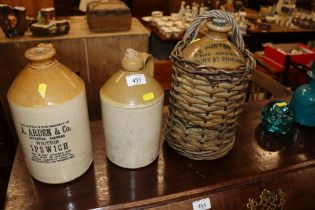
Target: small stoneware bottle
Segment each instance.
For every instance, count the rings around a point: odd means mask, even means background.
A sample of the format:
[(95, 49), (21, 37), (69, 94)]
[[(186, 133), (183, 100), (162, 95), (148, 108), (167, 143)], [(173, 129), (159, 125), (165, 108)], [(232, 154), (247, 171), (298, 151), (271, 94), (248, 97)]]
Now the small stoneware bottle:
[(212, 21), (206, 23), (208, 30), (202, 38), (196, 39), (189, 44), (183, 51), (183, 57), (188, 60), (190, 60), (205, 66), (218, 68), (229, 69), (234, 69), (244, 64), (245, 60), (242, 54), (238, 48), (234, 44), (228, 40), (227, 35), (232, 29), (232, 25), (228, 24), (226, 20), (222, 19), (212, 19)]
[(164, 97), (164, 92), (161, 86), (153, 77), (153, 59), (149, 54), (143, 53), (139, 53), (132, 49), (127, 49), (125, 56), (122, 60), (122, 69), (113, 75), (102, 87), (100, 93), (104, 131), (105, 135), (106, 151), (107, 158), (117, 165), (126, 168), (136, 168), (143, 167), (153, 162), (157, 157), (159, 153), (160, 135), (162, 119), (162, 112)]
[(41, 44), (36, 47), (29, 49), (25, 52), (25, 57), (29, 60), (29, 64), (21, 71), (14, 81), (9, 90), (7, 95), (14, 123), (19, 140), (24, 152), (25, 160), (27, 166), (30, 173), (33, 177), (41, 182), (55, 184), (68, 182), (82, 175), (89, 167), (92, 161), (92, 152), (90, 131), (86, 100), (85, 86), (83, 81), (74, 73), (54, 59), (56, 51), (51, 44)]

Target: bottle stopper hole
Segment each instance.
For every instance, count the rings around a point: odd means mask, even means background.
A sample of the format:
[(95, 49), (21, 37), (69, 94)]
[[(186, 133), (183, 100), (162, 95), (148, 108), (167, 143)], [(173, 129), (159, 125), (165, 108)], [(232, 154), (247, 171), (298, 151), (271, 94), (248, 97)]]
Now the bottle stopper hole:
[(25, 52), (25, 56), (28, 60), (35, 61), (41, 61), (53, 58), (54, 57), (56, 52), (54, 48), (52, 47), (40, 46), (39, 46), (29, 49)]
[(228, 22), (224, 19), (220, 19), (216, 18), (214, 19), (212, 19), (212, 24), (216, 26), (225, 26), (227, 23)]
[(38, 55), (40, 55), (47, 52), (48, 50), (44, 48), (37, 48), (33, 50), (32, 53)]

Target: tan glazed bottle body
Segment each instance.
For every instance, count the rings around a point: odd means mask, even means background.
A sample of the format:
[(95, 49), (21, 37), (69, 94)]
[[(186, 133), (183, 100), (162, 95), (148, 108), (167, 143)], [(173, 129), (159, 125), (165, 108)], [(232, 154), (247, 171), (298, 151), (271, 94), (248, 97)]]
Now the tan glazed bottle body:
[(164, 99), (164, 92), (160, 85), (153, 78), (153, 62), (151, 57), (143, 53), (141, 54), (131, 49), (128, 49), (122, 61), (123, 70), (119, 71), (115, 74), (105, 83), (100, 92), (102, 111), (102, 116), (105, 136), (106, 150), (107, 157), (114, 163), (119, 166), (126, 168), (136, 168), (143, 167), (153, 162), (157, 157), (159, 153), (160, 135), (162, 120), (162, 111)]
[(244, 64), (245, 60), (242, 54), (238, 48), (231, 42), (227, 39), (227, 33), (232, 30), (232, 26), (227, 24), (224, 20), (220, 19), (215, 19), (210, 22), (206, 23), (208, 30), (205, 36), (201, 38), (195, 40), (190, 43), (183, 51), (183, 56), (185, 59), (193, 61), (205, 66), (219, 68), (230, 69), (234, 69)]
[(54, 59), (55, 49), (50, 44), (42, 44), (37, 47), (29, 49), (25, 53), (26, 58), (30, 61), (29, 65), (19, 74), (11, 86), (8, 92), (8, 99), (17, 134), (24, 152), (26, 164), (30, 173), (33, 177), (41, 182), (55, 184), (68, 182), (82, 175), (89, 167), (92, 161), (92, 154), (91, 139), (84, 82), (74, 73)]

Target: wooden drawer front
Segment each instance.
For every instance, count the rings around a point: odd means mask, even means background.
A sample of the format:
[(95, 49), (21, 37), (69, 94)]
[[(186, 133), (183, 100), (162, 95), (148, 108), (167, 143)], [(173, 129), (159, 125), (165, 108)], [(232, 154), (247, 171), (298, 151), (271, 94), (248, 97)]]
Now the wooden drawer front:
[(193, 198), (183, 198), (179, 197), (177, 201), (164, 201), (164, 204), (158, 205), (154, 207), (150, 207), (149, 209), (167, 210), (174, 209), (179, 209), (184, 210), (193, 209), (192, 203), (202, 199), (209, 198), (211, 202), (211, 209), (220, 210), (232, 210), (247, 209), (247, 204), (250, 198), (252, 198), (258, 202), (260, 201), (259, 195), (265, 188), (271, 191), (275, 191), (280, 188), (286, 195), (285, 201), (284, 210), (295, 210), (299, 209), (308, 210), (315, 210), (315, 168), (309, 168), (298, 171), (291, 172), (286, 174), (280, 174), (275, 177), (266, 178), (266, 179), (254, 182), (225, 189), (218, 189), (218, 191), (211, 193), (207, 193), (204, 195)]

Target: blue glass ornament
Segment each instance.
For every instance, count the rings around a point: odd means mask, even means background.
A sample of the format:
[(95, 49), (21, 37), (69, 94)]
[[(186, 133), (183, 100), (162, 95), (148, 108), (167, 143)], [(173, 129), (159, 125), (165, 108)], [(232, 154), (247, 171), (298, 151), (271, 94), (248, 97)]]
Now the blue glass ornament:
[(287, 134), (294, 120), (294, 113), (292, 109), (289, 106), (287, 102), (281, 100), (277, 100), (275, 101), (269, 102), (268, 104), (264, 106), (262, 113), (262, 123), (265, 129), (266, 129), (271, 132), (281, 134)]
[(306, 84), (301, 86), (296, 90), (293, 99), (292, 97), (291, 105), (295, 113), (295, 121), (300, 124), (308, 126), (315, 127), (315, 62), (313, 62), (312, 71), (307, 71), (308, 74), (312, 79), (310, 84)]

